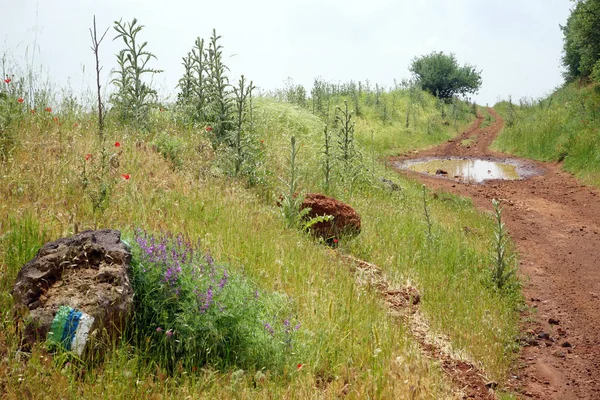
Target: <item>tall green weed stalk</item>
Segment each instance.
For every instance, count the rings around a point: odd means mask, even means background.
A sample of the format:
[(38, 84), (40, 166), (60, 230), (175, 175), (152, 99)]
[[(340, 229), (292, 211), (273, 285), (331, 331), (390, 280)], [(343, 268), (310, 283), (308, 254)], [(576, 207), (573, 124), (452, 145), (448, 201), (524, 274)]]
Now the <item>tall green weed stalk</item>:
[(508, 233), (502, 220), (502, 209), (498, 200), (494, 199), (492, 201), (494, 209), (495, 227), (494, 238), (492, 246), (492, 252), (491, 256), (492, 264), (492, 272), (491, 277), (493, 284), (499, 289), (503, 289), (511, 280), (517, 271), (514, 267), (514, 255), (510, 253), (508, 248), (509, 240)]
[(144, 77), (162, 72), (161, 70), (153, 69), (148, 66), (149, 60), (156, 59), (155, 55), (146, 49), (148, 42), (140, 43), (138, 36), (143, 27), (135, 18), (130, 22), (115, 21), (114, 28), (117, 34), (113, 40), (122, 39), (126, 47), (117, 54), (118, 70), (114, 72), (117, 76), (111, 82), (117, 86), (117, 92), (112, 96), (111, 101), (118, 112), (122, 123), (132, 123), (138, 128), (144, 129), (148, 128), (148, 118), (151, 105), (155, 104), (157, 95), (156, 91), (150, 87), (148, 83), (144, 81)]

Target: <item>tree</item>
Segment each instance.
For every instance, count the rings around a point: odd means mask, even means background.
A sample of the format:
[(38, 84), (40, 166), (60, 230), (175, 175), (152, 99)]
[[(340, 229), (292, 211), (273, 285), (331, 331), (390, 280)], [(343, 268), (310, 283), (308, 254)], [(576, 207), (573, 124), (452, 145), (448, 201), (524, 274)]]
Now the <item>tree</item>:
[(590, 78), (600, 81), (600, 0), (575, 0), (575, 7), (573, 8), (565, 26), (561, 26), (564, 36), (562, 65), (567, 69), (563, 74), (567, 82), (580, 78)]
[(428, 91), (440, 99), (448, 99), (457, 94), (465, 95), (468, 93), (476, 93), (481, 85), (481, 71), (477, 71), (475, 66), (466, 64), (460, 68), (454, 54), (447, 55), (442, 52), (433, 52), (431, 54), (419, 57), (414, 59), (409, 69), (413, 74), (417, 82), (424, 90)]

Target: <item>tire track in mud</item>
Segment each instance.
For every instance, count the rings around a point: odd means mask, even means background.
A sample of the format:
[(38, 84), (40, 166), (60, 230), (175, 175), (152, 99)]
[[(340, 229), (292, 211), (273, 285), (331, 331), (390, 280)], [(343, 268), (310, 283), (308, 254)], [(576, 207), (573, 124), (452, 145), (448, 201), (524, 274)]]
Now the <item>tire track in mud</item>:
[[(480, 128), (484, 116), (479, 115), (475, 123), (465, 132), (441, 146), (406, 156), (393, 157), (391, 161), (397, 164), (405, 160), (424, 157), (477, 157), (485, 159), (515, 158), (530, 168), (539, 171), (539, 175), (518, 181), (489, 180), (481, 184), (465, 184), (441, 177), (424, 175), (405, 171), (400, 172), (414, 177), (433, 189), (470, 197), (478, 208), (491, 211), (491, 198), (500, 199), (504, 209), (503, 218), (520, 255), (519, 271), (524, 283), (523, 291), (531, 311), (524, 313), (522, 320), (522, 341), (524, 345), (520, 354), (519, 363), (507, 385), (515, 391), (519, 398), (534, 399), (600, 399), (600, 194), (597, 189), (582, 185), (571, 175), (562, 171), (560, 164), (536, 162), (492, 151), (488, 148), (503, 127), (503, 119), (492, 109), (487, 110), (496, 120), (488, 127)], [(469, 146), (462, 145), (464, 139), (472, 139)]]

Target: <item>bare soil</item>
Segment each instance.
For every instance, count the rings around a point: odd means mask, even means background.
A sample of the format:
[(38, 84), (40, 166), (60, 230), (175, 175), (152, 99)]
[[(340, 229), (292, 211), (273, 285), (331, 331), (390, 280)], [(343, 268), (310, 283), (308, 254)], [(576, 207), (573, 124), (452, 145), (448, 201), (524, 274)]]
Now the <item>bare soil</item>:
[[(538, 175), (518, 181), (489, 180), (481, 184), (464, 184), (448, 178), (424, 175), (407, 171), (400, 172), (416, 177), (431, 188), (470, 197), (479, 209), (492, 210), (491, 199), (499, 199), (503, 207), (503, 218), (520, 255), (520, 272), (524, 285), (523, 291), (530, 311), (523, 314), (522, 341), (524, 345), (520, 354), (519, 361), (507, 385), (521, 398), (528, 399), (600, 399), (600, 191), (581, 184), (571, 175), (561, 170), (561, 165), (556, 163), (543, 163), (521, 159), (522, 164)], [(480, 129), (483, 118), (480, 114), (473, 126), (459, 136), (436, 148), (392, 158), (393, 164), (412, 158), (433, 156), (440, 157), (465, 156), (491, 159), (516, 158), (488, 149), (503, 127), (503, 119), (492, 109), (487, 109), (496, 121), (488, 127)], [(461, 145), (465, 139), (472, 139), (467, 146)]]

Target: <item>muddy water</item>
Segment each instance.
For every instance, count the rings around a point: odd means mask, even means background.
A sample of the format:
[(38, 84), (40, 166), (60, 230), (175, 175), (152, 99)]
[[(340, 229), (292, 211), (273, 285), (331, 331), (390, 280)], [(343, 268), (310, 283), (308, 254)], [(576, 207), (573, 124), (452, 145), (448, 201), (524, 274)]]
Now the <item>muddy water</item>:
[(494, 161), (471, 158), (468, 159), (458, 158), (434, 159), (410, 160), (399, 166), (402, 168), (412, 170), (417, 172), (445, 177), (459, 181), (471, 183), (480, 183), (486, 180), (496, 179), (509, 180), (518, 180), (522, 178), (515, 163)]

